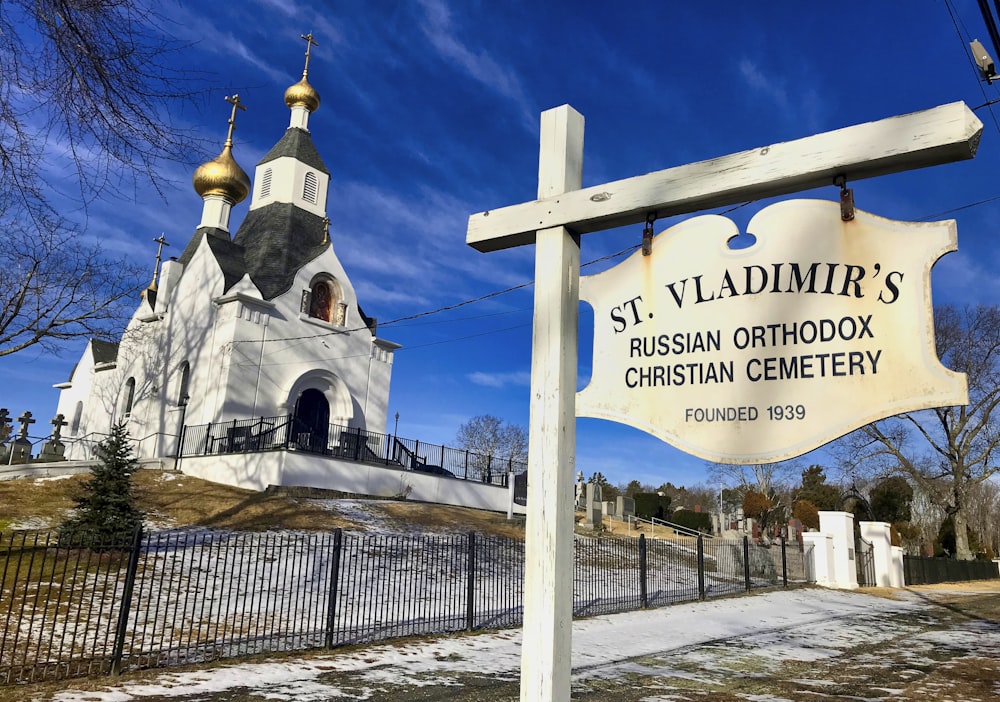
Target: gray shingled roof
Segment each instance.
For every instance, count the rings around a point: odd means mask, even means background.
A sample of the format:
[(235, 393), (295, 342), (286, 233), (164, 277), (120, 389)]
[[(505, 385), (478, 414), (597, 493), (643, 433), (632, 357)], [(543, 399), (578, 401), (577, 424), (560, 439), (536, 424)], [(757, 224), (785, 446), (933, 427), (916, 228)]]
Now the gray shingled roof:
[[(217, 228), (202, 227), (197, 230), (179, 258), (182, 265), (189, 263), (202, 239), (206, 239), (224, 274), (227, 291), (247, 273), (266, 301), (288, 292), (299, 269), (329, 248), (329, 242), (324, 243), (326, 225), (321, 217), (288, 203), (273, 203), (249, 212), (231, 241), (228, 232)], [(286, 156), (294, 158), (309, 166), (329, 175), (327, 170), (307, 131), (297, 128), (289, 128), (281, 139), (264, 157), (258, 165)]]
[(199, 227), (178, 260), (185, 265), (189, 263), (202, 238), (206, 240), (224, 275), (226, 291), (248, 273), (266, 301), (278, 296), (289, 290), (298, 269), (328, 249), (329, 243), (323, 243), (325, 236), (325, 224), (323, 218), (287, 203), (275, 203), (249, 211), (232, 242), (226, 232), (216, 228)]
[(327, 175), (330, 175), (308, 132), (297, 127), (292, 127), (287, 130), (282, 138), (261, 160), (257, 165), (259, 166), (282, 157), (292, 157), (307, 165), (312, 167)]
[(235, 243), (243, 248), (244, 260), (251, 279), (267, 301), (289, 290), (298, 270), (329, 248), (329, 243), (323, 243), (325, 236), (325, 223), (321, 217), (287, 203), (274, 203), (248, 212), (234, 239)]
[(194, 234), (184, 249), (179, 258), (179, 262), (185, 265), (189, 263), (203, 238), (208, 237), (228, 242), (230, 241), (229, 234), (227, 231), (214, 227), (199, 227)]
[(210, 249), (214, 255), (224, 275), (225, 285), (223, 290), (227, 291), (237, 283), (248, 272), (244, 258), (245, 254), (243, 248), (229, 240), (224, 240), (208, 236), (207, 240)]

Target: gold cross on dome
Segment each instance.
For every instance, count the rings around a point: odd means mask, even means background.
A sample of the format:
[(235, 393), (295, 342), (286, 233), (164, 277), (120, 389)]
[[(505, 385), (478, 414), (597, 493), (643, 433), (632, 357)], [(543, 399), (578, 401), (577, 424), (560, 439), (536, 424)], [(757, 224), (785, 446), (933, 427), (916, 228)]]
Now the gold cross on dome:
[(232, 147), (232, 135), (234, 131), (236, 114), (237, 109), (245, 111), (248, 108), (242, 103), (238, 94), (234, 94), (233, 96), (226, 96), (225, 100), (232, 105), (231, 115), (228, 122), (229, 126), (225, 146)]
[(158, 243), (158, 248), (156, 256), (156, 261), (152, 281), (149, 287), (150, 290), (156, 290), (157, 286), (158, 274), (162, 258), (162, 247), (171, 245), (165, 240), (165, 236), (162, 232), (158, 238), (153, 239), (154, 243)]
[(300, 35), (302, 39), (307, 42), (307, 46), (305, 54), (305, 65), (303, 73), (303, 78), (307, 77), (308, 71), (308, 67), (311, 55), (311, 49), (314, 45), (318, 47), (318, 43), (314, 40), (312, 32), (307, 35)]

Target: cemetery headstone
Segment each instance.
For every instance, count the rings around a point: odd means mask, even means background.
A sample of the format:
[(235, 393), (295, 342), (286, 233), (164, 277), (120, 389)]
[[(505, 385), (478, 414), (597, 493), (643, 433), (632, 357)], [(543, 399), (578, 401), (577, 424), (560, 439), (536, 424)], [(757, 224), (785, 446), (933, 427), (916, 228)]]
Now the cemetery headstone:
[(29, 425), (37, 422), (32, 417), (31, 411), (25, 411), (17, 420), (20, 424), (18, 435), (10, 445), (10, 454), (7, 462), (14, 464), (26, 464), (31, 462), (32, 458), (32, 443), (28, 436)]
[[(0, 436), (7, 436), (7, 429), (12, 423), (9, 415), (9, 411), (5, 408), (0, 408)], [(7, 464), (9, 456), (9, 449), (5, 441), (0, 444), (0, 464)]]
[(586, 509), (586, 484), (584, 479), (584, 475), (582, 471), (578, 471), (577, 476), (577, 481), (575, 487), (575, 509)]
[(603, 523), (601, 486), (595, 483), (588, 483), (586, 486), (586, 500), (584, 526), (593, 529), (599, 526)]
[(51, 422), (54, 428), (51, 436), (43, 445), (39, 456), (37, 460), (43, 462), (61, 461), (65, 460), (65, 446), (61, 439), (61, 428), (68, 425), (63, 414), (58, 413)]
[(616, 502), (612, 501), (602, 501), (601, 504), (602, 516), (613, 517), (617, 517), (616, 508)]
[(616, 515), (623, 520), (635, 515), (635, 502), (633, 498), (624, 496), (617, 496)]

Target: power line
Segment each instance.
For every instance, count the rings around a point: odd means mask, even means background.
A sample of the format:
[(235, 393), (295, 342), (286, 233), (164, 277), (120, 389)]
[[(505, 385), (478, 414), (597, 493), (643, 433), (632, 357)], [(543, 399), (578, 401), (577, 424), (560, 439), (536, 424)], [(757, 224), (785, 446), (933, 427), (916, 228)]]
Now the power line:
[[(380, 327), (405, 326), (401, 323), (424, 318), (495, 298), (533, 285), (535, 281), (528, 281), (504, 289), (442, 307), (397, 318), (381, 323)], [(285, 342), (310, 340), (365, 330), (364, 326), (350, 329), (341, 329), (303, 336), (278, 338), (235, 340), (231, 344)], [(984, 204), (1000, 201), (1000, 195), (978, 201), (921, 217), (914, 221), (926, 221)], [(450, 343), (520, 328), (529, 325), (516, 325), (514, 326), (467, 336), (405, 347), (407, 350)], [(632, 253), (640, 248), (642, 244), (635, 244), (615, 252), (581, 264), (581, 269)], [(518, 309), (445, 321), (462, 321), (526, 311), (531, 308)], [(719, 214), (724, 215), (752, 204), (757, 201), (749, 201), (732, 207)]]
[[(988, 107), (993, 122), (996, 129), (1000, 134), (1000, 123), (992, 106), (993, 102), (988, 97), (985, 89), (979, 76), (980, 72), (968, 48), (968, 39), (969, 33), (966, 29), (964, 36), (960, 23), (960, 19), (953, 5), (953, 0), (945, 0), (945, 5), (962, 46), (963, 53), (977, 77), (977, 83), (985, 101), (980, 107)], [(992, 21), (992, 15), (985, 4), (985, 0), (979, 0), (980, 7), (985, 21), (988, 16), (987, 27), (996, 51), (1000, 51), (996, 46), (998, 42), (997, 30), (995, 25)]]

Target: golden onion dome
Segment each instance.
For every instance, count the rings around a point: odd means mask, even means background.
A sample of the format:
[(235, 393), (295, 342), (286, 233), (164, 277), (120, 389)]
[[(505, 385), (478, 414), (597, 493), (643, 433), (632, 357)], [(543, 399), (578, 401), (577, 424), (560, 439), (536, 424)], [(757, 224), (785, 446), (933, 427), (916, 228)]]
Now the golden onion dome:
[(215, 195), (224, 197), (234, 205), (243, 201), (247, 196), (250, 190), (250, 180), (247, 174), (236, 162), (232, 155), (231, 145), (227, 144), (218, 157), (198, 167), (193, 176), (193, 185), (196, 192), (203, 197)]
[(311, 113), (316, 111), (320, 104), (320, 97), (318, 93), (310, 84), (304, 75), (301, 80), (287, 89), (284, 95), (285, 104), (290, 108), (299, 105), (305, 106), (307, 110)]

